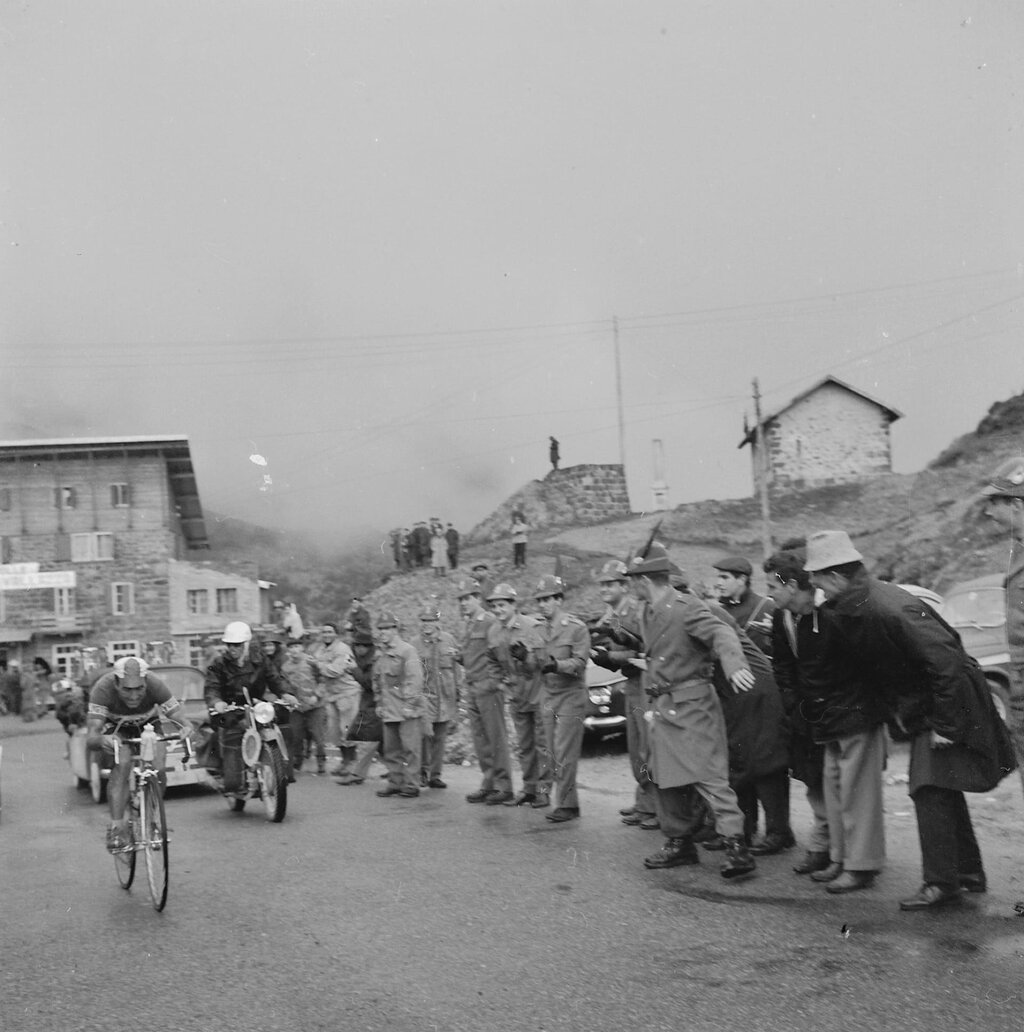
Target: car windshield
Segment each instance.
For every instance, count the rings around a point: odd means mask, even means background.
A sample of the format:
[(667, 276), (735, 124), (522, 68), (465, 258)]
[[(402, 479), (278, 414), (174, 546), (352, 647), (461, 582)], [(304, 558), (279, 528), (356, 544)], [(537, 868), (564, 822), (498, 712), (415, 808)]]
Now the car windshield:
[(999, 627), (1005, 623), (1005, 594), (1003, 589), (999, 587), (976, 589), (946, 596), (943, 615), (947, 622), (954, 626), (983, 627)]

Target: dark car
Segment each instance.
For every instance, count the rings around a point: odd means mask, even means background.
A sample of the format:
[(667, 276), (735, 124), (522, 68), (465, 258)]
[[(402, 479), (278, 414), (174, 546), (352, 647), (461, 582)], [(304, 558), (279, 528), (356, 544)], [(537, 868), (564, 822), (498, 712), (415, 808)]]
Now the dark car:
[(959, 633), (966, 651), (978, 661), (989, 683), (993, 698), (1002, 717), (1006, 721), (1011, 694), (1011, 682), (1009, 674), (1009, 649), (1007, 636), (1004, 574), (993, 574), (955, 584), (946, 595), (942, 615)]
[(584, 735), (595, 737), (602, 737), (623, 732), (626, 725), (626, 716), (624, 686), (626, 679), (619, 671), (607, 670), (588, 660), (586, 678), (588, 695), (584, 718)]

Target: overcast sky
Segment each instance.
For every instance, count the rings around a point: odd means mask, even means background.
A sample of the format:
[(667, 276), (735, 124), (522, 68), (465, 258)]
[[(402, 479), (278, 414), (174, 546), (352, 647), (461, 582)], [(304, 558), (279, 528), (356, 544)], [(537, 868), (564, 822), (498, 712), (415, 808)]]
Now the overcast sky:
[(766, 2), (383, 2), (216, 0), (0, 3), (0, 210), (2, 214), (0, 438), (188, 434), (206, 509), (270, 525), (301, 526), (339, 536), (366, 526), (386, 528), (437, 515), (466, 530), (522, 485), (547, 473), (547, 436), (559, 438), (564, 464), (619, 461), (613, 318), (618, 318), (629, 486), (634, 510), (650, 506), (653, 438), (663, 439), (671, 503), (751, 494), (750, 451), (737, 449), (756, 376), (769, 413), (829, 373), (905, 413), (893, 428), (896, 470), (918, 470), (997, 402), (1024, 389), (1024, 7), (1017, 2)]

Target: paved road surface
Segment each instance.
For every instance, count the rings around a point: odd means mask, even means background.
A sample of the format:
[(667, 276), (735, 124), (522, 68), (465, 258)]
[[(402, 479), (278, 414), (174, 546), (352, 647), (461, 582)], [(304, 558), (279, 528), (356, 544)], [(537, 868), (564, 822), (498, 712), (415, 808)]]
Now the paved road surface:
[[(1013, 917), (1012, 901), (1024, 895), (1024, 817), (1018, 780), (1009, 778), (991, 797), (972, 799), (994, 890), (944, 914), (900, 915), (894, 901), (917, 888), (918, 855), (905, 785), (887, 789), (892, 864), (873, 891), (835, 899), (790, 872), (793, 854), (764, 859), (758, 877), (735, 886), (719, 878), (713, 857), (699, 869), (647, 872), (639, 860), (660, 845), (660, 835), (622, 827), (615, 811), (629, 797), (627, 759), (615, 748), (588, 755), (581, 766), (583, 821), (555, 827), (537, 811), (469, 806), (462, 799), (478, 782), (470, 769), (447, 768), (450, 787), (413, 800), (377, 799), (374, 784), (342, 789), (326, 778), (299, 777), (284, 824), (269, 825), (256, 810), (237, 816), (212, 792), (172, 794), (167, 805), (173, 836), (170, 899), (163, 915), (150, 909), (144, 881), (128, 893), (120, 889), (102, 842), (107, 813), (69, 782), (60, 731), (0, 717), (3, 745), (0, 861), (3, 895), (0, 947), (4, 971), (0, 1026), (3, 1032), (152, 1029), (170, 1032), (319, 1032), (542, 1032), (623, 1030), (793, 1032), (829, 1030), (1024, 1029), (1024, 918)], [(793, 787), (797, 829), (806, 826), (807, 811)]]

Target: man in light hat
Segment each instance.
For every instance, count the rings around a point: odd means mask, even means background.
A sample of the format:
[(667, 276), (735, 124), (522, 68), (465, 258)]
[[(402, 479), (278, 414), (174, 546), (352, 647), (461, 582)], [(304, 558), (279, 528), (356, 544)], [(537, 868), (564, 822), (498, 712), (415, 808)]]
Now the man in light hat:
[(468, 578), (459, 584), (456, 592), (464, 620), (458, 657), (464, 668), (467, 710), (474, 747), (483, 778), (479, 789), (466, 796), (466, 801), (473, 804), (500, 805), (513, 799), (509, 752), (507, 740), (500, 667), (491, 654), (495, 617), (483, 606), (480, 583)]
[(423, 668), (417, 651), (400, 637), (397, 620), (393, 613), (385, 611), (378, 616), (377, 627), (379, 642), (378, 653), (373, 672), (373, 683), (378, 715), (383, 723), (383, 757), (388, 773), (387, 784), (376, 793), (385, 798), (391, 796), (416, 797), (420, 795), (419, 779), (422, 745), (422, 718), (426, 708), (423, 686)]
[[(823, 531), (808, 537), (806, 569), (814, 586), (822, 590), (837, 633), (833, 638), (842, 664), (858, 673), (892, 715), (889, 727), (895, 738), (911, 741), (909, 792), (915, 806), (922, 857), (923, 883), (915, 895), (900, 901), (900, 909), (910, 911), (932, 909), (960, 901), (962, 891), (985, 892), (987, 880), (963, 792), (990, 792), (1016, 764), (1007, 731), (996, 711), (985, 679), (976, 662), (965, 653), (959, 636), (930, 606), (897, 586), (872, 578), (845, 531)], [(873, 878), (870, 856), (846, 871), (849, 889), (866, 887)], [(826, 746), (826, 800), (834, 780), (831, 743)]]
[(619, 672), (625, 676), (626, 738), (631, 770), (636, 783), (633, 805), (621, 810), (622, 823), (648, 830), (659, 830), (654, 784), (650, 776), (649, 759), (648, 725), (644, 715), (647, 709), (647, 701), (642, 682), (643, 669), (634, 662), (642, 653), (642, 603), (629, 591), (626, 564), (618, 560), (609, 560), (602, 567), (597, 577), (601, 597), (606, 607), (591, 629), (591, 657), (597, 665)]
[[(118, 763), (113, 765), (114, 736), (125, 739), (138, 737), (144, 725), (153, 723), (161, 734), (179, 732), (184, 739), (192, 730), (181, 703), (173, 697), (163, 681), (148, 672), (148, 666), (144, 660), (133, 657), (117, 659), (112, 670), (97, 679), (90, 693), (87, 714), (87, 744), (89, 748), (103, 751), (111, 768), (108, 784), (110, 823), (107, 832), (107, 849), (113, 852), (124, 849), (131, 844), (130, 816), (126, 816), (132, 755), (131, 747), (123, 744), (118, 751)], [(156, 767), (163, 771), (167, 745), (158, 742), (155, 758)], [(165, 728), (164, 720), (172, 724)]]
[(766, 656), (771, 657), (772, 639), (772, 623), (775, 606), (771, 599), (754, 592), (751, 586), (752, 564), (743, 556), (729, 556), (718, 560), (713, 566), (717, 573), (714, 586), (718, 600), (728, 611), (730, 616)]
[(537, 669), (531, 667), (529, 656), (540, 644), (539, 621), (517, 611), (518, 592), (510, 583), (498, 583), (487, 599), (496, 618), (491, 640), (493, 653), (501, 669), (503, 685), (517, 738), (517, 754), (523, 779), (523, 789), (504, 805), (543, 808), (550, 805), (551, 775), (550, 756), (540, 709), (542, 677)]
[(1009, 537), (1009, 551), (1005, 583), (1006, 625), (1010, 657), (1010, 730), (1017, 756), (1019, 773), (1024, 784), (1024, 456), (1007, 460), (998, 467), (982, 491), (985, 500), (983, 516)]
[(458, 717), (458, 698), (461, 676), (457, 658), (459, 650), (454, 637), (442, 627), (440, 613), (436, 605), (428, 604), (420, 610), (420, 634), (411, 641), (423, 664), (425, 705), (420, 780), (420, 786), (441, 789), (448, 787), (441, 777), (449, 728)]
[(585, 672), (590, 650), (590, 637), (584, 622), (563, 608), (565, 588), (563, 579), (551, 574), (541, 577), (534, 594), (542, 620), (538, 628), (540, 643), (533, 656), (533, 663), (544, 677), (541, 710), (546, 739), (550, 751), (553, 781), (558, 806), (545, 818), (555, 824), (578, 819), (580, 813), (577, 786), (577, 768), (583, 740), (583, 725), (587, 696)]
[(643, 624), (649, 705), (651, 766), (657, 794), (658, 815), (666, 842), (661, 851), (644, 859), (645, 866), (654, 869), (699, 864), (693, 837), (698, 821), (693, 794), (696, 790), (712, 811), (716, 829), (724, 841), (725, 857), (719, 872), (727, 879), (751, 875), (757, 866), (744, 841), (744, 818), (729, 782), (726, 730), (721, 704), (708, 673), (712, 660), (717, 659), (734, 691), (749, 691), (755, 683), (735, 632), (693, 594), (675, 592), (670, 579), (674, 567), (664, 546), (654, 541), (629, 567), (626, 574), (633, 579), (638, 596), (647, 603)]

